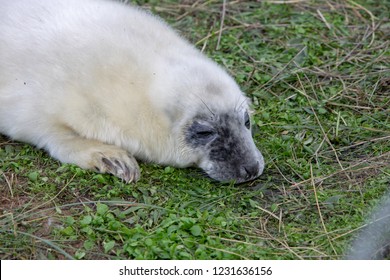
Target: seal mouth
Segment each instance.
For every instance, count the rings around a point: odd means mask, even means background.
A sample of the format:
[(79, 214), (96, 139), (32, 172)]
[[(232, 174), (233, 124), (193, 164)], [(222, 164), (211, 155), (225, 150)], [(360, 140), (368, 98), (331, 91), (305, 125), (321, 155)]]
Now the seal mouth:
[(247, 164), (242, 166), (234, 171), (230, 171), (225, 169), (221, 170), (221, 169), (211, 167), (203, 170), (206, 175), (210, 178), (219, 182), (226, 183), (234, 182), (234, 184), (239, 184), (247, 182), (254, 180), (260, 176), (263, 172), (264, 168), (264, 163), (258, 159), (254, 164)]

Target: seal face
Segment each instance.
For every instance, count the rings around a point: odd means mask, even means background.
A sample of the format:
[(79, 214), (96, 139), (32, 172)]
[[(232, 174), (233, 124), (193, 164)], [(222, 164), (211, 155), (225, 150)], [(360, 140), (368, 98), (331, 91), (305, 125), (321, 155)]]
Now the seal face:
[(234, 180), (238, 183), (254, 179), (262, 173), (264, 168), (264, 161), (262, 156), (253, 143), (250, 128), (250, 122), (247, 110), (239, 112), (225, 112), (221, 114), (213, 114), (209, 117), (205, 116), (196, 116), (187, 131), (186, 138), (186, 142), (195, 149), (199, 149), (205, 151), (200, 161), (199, 166), (213, 179), (224, 182)]
[(116, 1), (100, 0), (2, 0), (0, 14), (0, 132), (16, 140), (28, 142), (46, 150), (55, 158), (63, 162), (76, 164), (83, 168), (103, 173), (111, 173), (127, 182), (139, 180), (140, 174), (137, 159), (149, 162), (180, 167), (199, 166), (214, 180), (242, 182), (256, 178), (263, 172), (264, 161), (251, 136), (247, 100), (233, 79), (220, 67), (179, 36), (161, 20), (150, 14), (139, 9)]

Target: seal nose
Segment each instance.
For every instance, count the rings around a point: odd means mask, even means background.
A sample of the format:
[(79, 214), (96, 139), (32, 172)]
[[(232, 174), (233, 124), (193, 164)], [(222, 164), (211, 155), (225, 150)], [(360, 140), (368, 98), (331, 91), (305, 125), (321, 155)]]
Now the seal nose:
[(242, 174), (245, 179), (249, 179), (257, 176), (259, 172), (260, 164), (257, 160), (255, 164), (248, 164), (243, 166), (242, 169)]

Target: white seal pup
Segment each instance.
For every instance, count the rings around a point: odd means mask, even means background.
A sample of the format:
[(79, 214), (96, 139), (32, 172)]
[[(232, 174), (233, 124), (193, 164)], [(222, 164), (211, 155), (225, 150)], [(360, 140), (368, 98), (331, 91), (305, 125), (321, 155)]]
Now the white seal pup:
[(104, 0), (2, 0), (0, 6), (0, 132), (16, 140), (28, 142), (48, 151), (51, 156), (63, 162), (104, 173), (112, 173), (127, 182), (139, 180), (140, 173), (136, 158), (144, 161), (180, 167), (199, 166), (214, 180), (242, 182), (256, 178), (263, 172), (264, 159), (252, 140), (247, 99), (233, 80), (226, 72), (179, 36), (160, 19), (140, 9), (117, 2)]

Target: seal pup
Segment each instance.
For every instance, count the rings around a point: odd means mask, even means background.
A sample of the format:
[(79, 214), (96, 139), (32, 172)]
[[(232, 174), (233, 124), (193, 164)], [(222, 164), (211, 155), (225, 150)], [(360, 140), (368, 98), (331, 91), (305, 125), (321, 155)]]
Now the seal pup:
[(390, 193), (386, 193), (383, 197), (382, 201), (376, 206), (366, 222), (353, 241), (352, 245), (346, 257), (349, 260), (389, 260), (390, 258)]
[(225, 71), (182, 38), (159, 18), (138, 8), (114, 1), (102, 0), (2, 0), (0, 13), (0, 132), (13, 139), (30, 143), (49, 152), (51, 156), (65, 163), (72, 163), (84, 168), (103, 173), (110, 173), (128, 182), (137, 181), (141, 175), (136, 158), (148, 162), (179, 167), (198, 166), (212, 178), (222, 182), (234, 180), (238, 183), (254, 179), (262, 173), (264, 166), (263, 156), (252, 141), (248, 101), (235, 82)]

